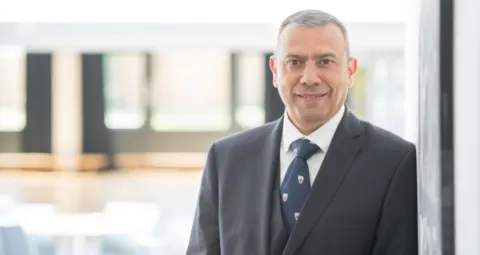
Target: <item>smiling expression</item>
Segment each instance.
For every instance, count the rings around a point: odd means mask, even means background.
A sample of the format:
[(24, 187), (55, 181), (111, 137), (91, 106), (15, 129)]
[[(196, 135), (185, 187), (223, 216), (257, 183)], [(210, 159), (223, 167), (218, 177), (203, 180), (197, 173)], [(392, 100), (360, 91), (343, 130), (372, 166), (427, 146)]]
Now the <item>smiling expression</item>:
[(285, 105), (288, 116), (295, 126), (304, 134), (309, 134), (325, 123), (335, 115), (345, 102), (349, 89), (353, 84), (353, 80), (357, 65), (356, 59), (350, 57), (347, 51), (345, 39), (339, 27), (333, 24), (328, 24), (324, 26), (318, 26), (308, 27), (290, 23), (280, 34), (279, 43), (276, 54), (270, 58), (270, 68), (273, 74), (273, 84), (278, 89), (280, 97)]

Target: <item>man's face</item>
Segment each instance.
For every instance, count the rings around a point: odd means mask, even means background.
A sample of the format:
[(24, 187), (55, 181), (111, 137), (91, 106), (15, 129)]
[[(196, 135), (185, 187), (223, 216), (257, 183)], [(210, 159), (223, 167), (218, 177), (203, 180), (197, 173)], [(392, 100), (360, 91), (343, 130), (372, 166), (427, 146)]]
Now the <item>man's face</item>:
[(270, 58), (270, 68), (273, 74), (273, 84), (278, 89), (280, 97), (285, 105), (289, 118), (303, 133), (310, 133), (333, 117), (345, 102), (348, 90), (353, 84), (353, 78), (356, 71), (356, 60), (348, 57), (345, 40), (341, 31), (335, 24), (313, 27), (307, 27), (291, 24), (284, 29), (280, 37), (276, 55)]

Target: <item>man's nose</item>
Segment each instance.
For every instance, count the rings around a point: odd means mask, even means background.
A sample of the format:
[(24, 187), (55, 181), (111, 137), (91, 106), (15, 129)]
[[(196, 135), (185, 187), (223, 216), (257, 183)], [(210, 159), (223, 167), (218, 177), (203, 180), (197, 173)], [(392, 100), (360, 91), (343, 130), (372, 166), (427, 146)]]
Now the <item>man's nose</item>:
[(301, 83), (307, 85), (318, 85), (322, 82), (318, 75), (318, 70), (315, 64), (316, 63), (311, 63), (314, 61), (307, 61), (309, 62), (305, 63), (304, 69), (302, 74)]

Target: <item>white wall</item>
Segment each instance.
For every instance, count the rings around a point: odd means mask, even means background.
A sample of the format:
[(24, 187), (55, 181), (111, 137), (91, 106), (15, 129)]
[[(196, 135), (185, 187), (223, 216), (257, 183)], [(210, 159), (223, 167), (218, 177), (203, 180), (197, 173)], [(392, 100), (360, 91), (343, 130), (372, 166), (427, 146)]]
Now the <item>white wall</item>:
[[(207, 47), (224, 48), (234, 50), (247, 50), (269, 51), (273, 49), (276, 41), (277, 26), (265, 23), (251, 24), (204, 24), (200, 23), (182, 24), (178, 23), (164, 24), (115, 24), (41, 23), (31, 24), (21, 23), (0, 23), (0, 45), (16, 45), (25, 47), (30, 50), (35, 51), (62, 49), (89, 51), (110, 50), (125, 50), (168, 49), (174, 47), (187, 47), (192, 48)], [(348, 23), (347, 27), (349, 31), (352, 50), (385, 49), (403, 49), (405, 42), (405, 23)]]
[(454, 127), (455, 149), (454, 161), (455, 177), (455, 207), (456, 255), (480, 254), (480, 151), (480, 99), (480, 3), (476, 0), (454, 0), (454, 7), (454, 80), (454, 113), (455, 123)]
[(165, 23), (215, 23), (219, 24), (232, 23), (263, 23), (276, 24), (291, 13), (300, 9), (315, 8), (330, 12), (345, 22), (351, 23), (362, 22), (403, 22), (408, 16), (409, 9), (408, 1), (398, 0), (338, 0), (334, 1), (326, 0), (303, 0), (291, 1), (259, 0), (235, 1), (204, 0), (200, 1), (192, 0), (161, 1), (155, 0), (124, 0), (120, 1), (108, 0), (97, 1), (93, 0), (16, 0), (14, 1), (6, 1), (0, 7), (0, 22), (93, 22), (99, 22), (142, 23), (146, 22)]

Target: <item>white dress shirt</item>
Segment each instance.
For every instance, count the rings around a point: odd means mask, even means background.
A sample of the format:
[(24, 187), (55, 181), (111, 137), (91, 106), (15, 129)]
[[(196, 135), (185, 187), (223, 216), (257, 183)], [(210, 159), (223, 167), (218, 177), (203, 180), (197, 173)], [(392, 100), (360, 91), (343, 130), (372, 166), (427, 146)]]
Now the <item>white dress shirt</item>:
[(281, 147), (280, 150), (280, 167), (281, 171), (280, 179), (280, 183), (282, 183), (288, 167), (295, 155), (291, 148), (291, 144), (298, 139), (305, 138), (319, 146), (321, 150), (320, 150), (307, 160), (308, 168), (309, 166), (310, 180), (311, 184), (312, 184), (319, 170), (330, 145), (337, 128), (344, 114), (345, 106), (343, 105), (333, 118), (312, 133), (308, 136), (303, 135), (293, 124), (288, 117), (286, 112), (284, 116)]

